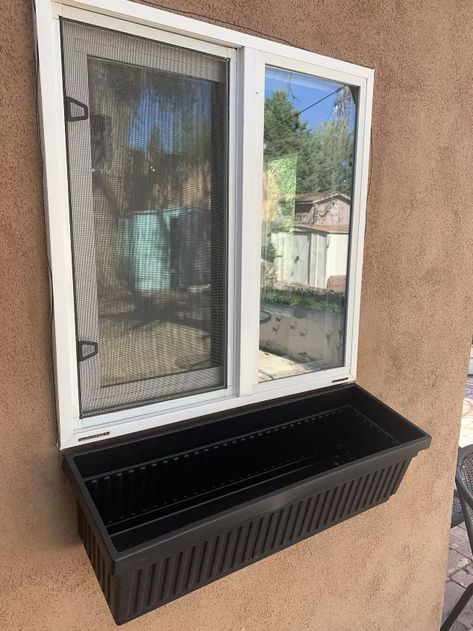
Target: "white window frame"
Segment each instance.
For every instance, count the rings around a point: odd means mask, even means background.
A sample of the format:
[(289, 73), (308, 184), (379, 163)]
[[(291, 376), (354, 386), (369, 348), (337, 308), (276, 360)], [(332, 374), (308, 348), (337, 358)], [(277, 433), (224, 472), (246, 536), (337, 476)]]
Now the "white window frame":
[[(123, 435), (267, 400), (355, 380), (357, 355), (366, 195), (367, 191), (372, 99), (374, 70), (126, 0), (35, 0), (36, 38), (38, 62), (38, 83), (41, 124), (48, 245), (54, 303), (53, 333), (59, 441), (60, 449)], [(229, 59), (230, 70), (229, 155), (229, 203), (228, 350), (228, 385), (225, 389), (88, 417), (80, 418), (76, 348), (72, 255), (71, 243), (59, 17), (71, 19), (209, 53)], [(355, 168), (350, 239), (349, 270), (345, 340), (345, 363), (342, 367), (258, 383), (259, 318), (260, 286), (261, 216), (253, 210), (262, 207), (264, 99), (264, 70), (267, 65), (309, 74), (359, 87), (355, 156)]]

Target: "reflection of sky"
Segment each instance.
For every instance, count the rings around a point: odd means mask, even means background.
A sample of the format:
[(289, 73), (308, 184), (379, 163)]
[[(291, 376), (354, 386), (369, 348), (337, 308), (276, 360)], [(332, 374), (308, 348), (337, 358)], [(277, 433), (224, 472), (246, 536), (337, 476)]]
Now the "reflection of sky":
[[(343, 84), (303, 74), (271, 67), (267, 67), (265, 78), (265, 98), (270, 98), (274, 91), (283, 90), (287, 92), (297, 111), (307, 108), (317, 101), (327, 96), (343, 86)], [(339, 94), (336, 93), (301, 114), (300, 119), (305, 122), (312, 128), (329, 120), (334, 120), (334, 107)], [(349, 129), (353, 130), (355, 122), (355, 107), (353, 102), (350, 98), (349, 117)]]
[(208, 119), (210, 114), (211, 94), (211, 82), (203, 80), (188, 78), (184, 79), (180, 78), (178, 89), (183, 89), (182, 82), (185, 81), (185, 89), (188, 95), (192, 95), (192, 101), (182, 107), (176, 107), (176, 98), (170, 95), (169, 85), (167, 88), (168, 94), (164, 91), (149, 86), (144, 89), (141, 97), (138, 102), (130, 129), (129, 140), (130, 148), (143, 150), (147, 149), (154, 130), (159, 129), (160, 148), (167, 153), (182, 151), (182, 146), (185, 141), (182, 126), (184, 113), (201, 120)]
[(153, 132), (157, 126), (160, 132), (160, 145), (164, 150), (171, 152), (176, 140), (173, 137), (173, 128), (179, 123), (180, 115), (177, 111), (167, 107), (159, 102), (159, 97), (153, 89), (147, 89), (141, 97), (137, 105), (130, 132), (129, 144), (131, 148), (144, 150), (147, 148)]
[[(132, 149), (147, 150), (154, 128), (159, 128), (160, 146), (162, 150), (170, 153), (182, 150), (183, 138), (182, 122), (184, 112), (201, 119), (208, 119), (211, 107), (212, 85), (210, 81), (188, 78), (179, 78), (180, 86), (176, 88), (182, 90), (182, 82), (185, 82), (187, 93), (192, 95), (192, 104), (176, 107), (176, 100), (171, 97), (169, 83), (161, 93), (155, 84), (144, 89), (137, 105), (129, 134), (129, 144)], [(265, 92), (266, 99), (277, 90), (286, 90), (297, 111), (307, 108), (317, 101), (342, 87), (342, 84), (290, 71), (267, 67), (266, 71)], [(334, 120), (334, 108), (338, 95), (336, 93), (302, 113), (300, 118), (312, 128), (328, 120)], [(353, 129), (355, 121), (355, 107), (352, 100), (349, 109), (349, 130)]]

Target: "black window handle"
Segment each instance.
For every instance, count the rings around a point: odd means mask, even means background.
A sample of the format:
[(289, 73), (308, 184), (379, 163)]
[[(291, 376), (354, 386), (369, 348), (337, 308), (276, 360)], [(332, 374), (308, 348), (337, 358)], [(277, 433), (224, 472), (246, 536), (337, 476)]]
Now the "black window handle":
[(77, 352), (78, 362), (83, 361), (89, 359), (94, 356), (98, 354), (98, 343), (91, 341), (77, 341)]
[[(83, 120), (87, 120), (89, 117), (89, 110), (87, 105), (77, 100), (72, 97), (66, 96), (65, 99), (65, 108), (66, 120), (69, 122), (75, 122)], [(82, 109), (83, 114), (78, 114), (76, 115), (72, 114), (72, 106), (74, 105)]]

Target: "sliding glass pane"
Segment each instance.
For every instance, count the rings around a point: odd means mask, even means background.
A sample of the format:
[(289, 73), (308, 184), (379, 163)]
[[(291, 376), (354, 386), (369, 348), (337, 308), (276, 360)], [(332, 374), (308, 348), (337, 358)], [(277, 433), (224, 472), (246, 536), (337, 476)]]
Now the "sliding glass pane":
[[(78, 317), (83, 331), (89, 331), (98, 347), (97, 362), (83, 360), (81, 370), (84, 408), (103, 409), (186, 395), (226, 386), (226, 171), (226, 125), (227, 113), (226, 62), (203, 54), (100, 29), (68, 24), (67, 29), (79, 29), (86, 54), (76, 50), (76, 77), (68, 77), (72, 89), (83, 81), (87, 87), (89, 121), (68, 123), (72, 189), (72, 207)], [(90, 155), (89, 181), (76, 171), (85, 166)]]
[(357, 88), (303, 74), (267, 66), (265, 80), (264, 156), (264, 199), (263, 203), (260, 326), (259, 381), (265, 381), (338, 367), (344, 365), (346, 299), (356, 116)]

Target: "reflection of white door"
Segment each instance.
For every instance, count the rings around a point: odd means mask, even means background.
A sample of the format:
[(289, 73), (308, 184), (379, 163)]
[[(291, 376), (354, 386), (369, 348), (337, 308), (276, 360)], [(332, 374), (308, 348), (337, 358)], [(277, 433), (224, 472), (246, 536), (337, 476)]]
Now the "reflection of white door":
[(292, 249), (291, 258), (289, 262), (289, 278), (291, 282), (298, 285), (307, 286), (309, 285), (309, 278), (308, 278), (310, 266), (309, 260), (310, 252), (310, 235), (306, 234), (292, 234)]
[(311, 236), (311, 245), (309, 275), (310, 279), (309, 284), (314, 287), (325, 289), (326, 287), (326, 273), (327, 251), (327, 235), (312, 233)]

